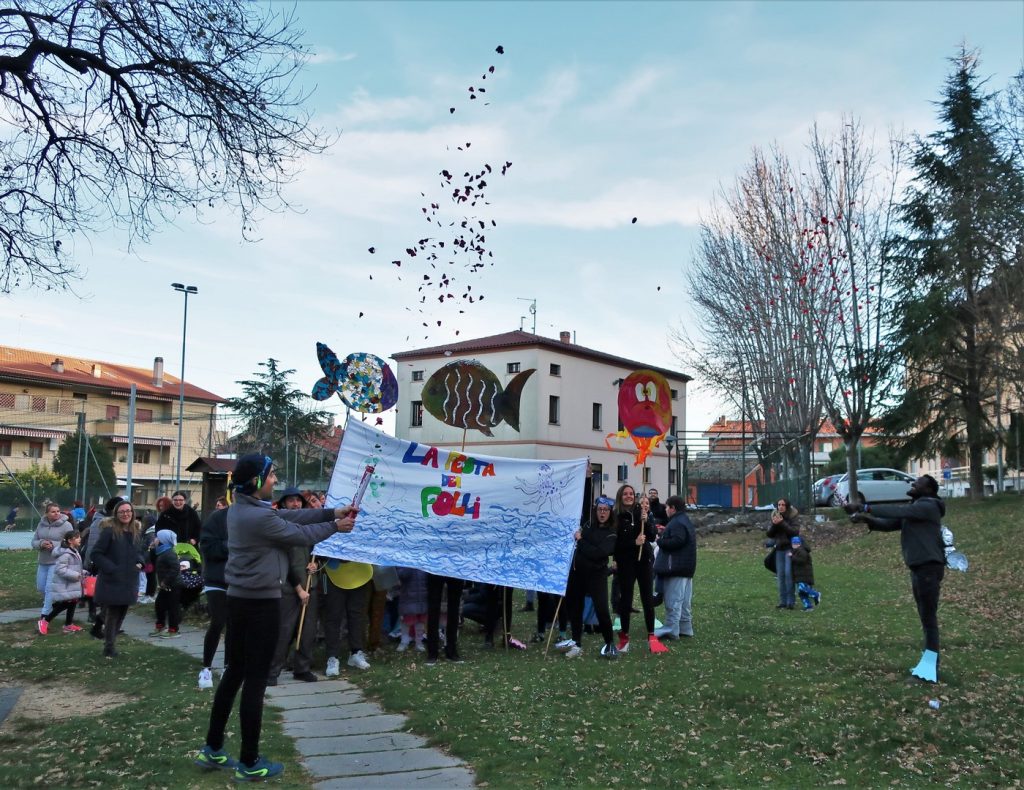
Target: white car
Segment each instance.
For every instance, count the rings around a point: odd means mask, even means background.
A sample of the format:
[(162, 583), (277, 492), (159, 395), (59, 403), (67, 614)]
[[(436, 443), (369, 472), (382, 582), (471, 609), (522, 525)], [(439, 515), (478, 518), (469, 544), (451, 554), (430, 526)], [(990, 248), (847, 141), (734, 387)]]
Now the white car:
[[(884, 468), (870, 468), (857, 470), (857, 488), (868, 503), (909, 501), (908, 490), (915, 477), (899, 470)], [(835, 506), (847, 501), (849, 494), (849, 483), (847, 475), (843, 475), (836, 484), (830, 503)]]

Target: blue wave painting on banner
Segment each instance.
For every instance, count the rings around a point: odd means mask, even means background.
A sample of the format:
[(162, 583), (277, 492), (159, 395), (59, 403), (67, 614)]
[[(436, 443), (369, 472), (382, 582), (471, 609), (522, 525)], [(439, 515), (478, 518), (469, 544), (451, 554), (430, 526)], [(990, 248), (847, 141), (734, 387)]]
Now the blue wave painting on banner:
[(328, 506), (350, 504), (367, 466), (374, 466), (353, 533), (335, 535), (315, 546), (316, 555), (386, 565), (415, 567), (429, 572), (468, 580), (563, 594), (574, 548), (574, 534), (580, 523), (587, 459), (567, 461), (525, 459), (478, 455), (400, 440), (353, 420), (348, 423), (328, 492)]

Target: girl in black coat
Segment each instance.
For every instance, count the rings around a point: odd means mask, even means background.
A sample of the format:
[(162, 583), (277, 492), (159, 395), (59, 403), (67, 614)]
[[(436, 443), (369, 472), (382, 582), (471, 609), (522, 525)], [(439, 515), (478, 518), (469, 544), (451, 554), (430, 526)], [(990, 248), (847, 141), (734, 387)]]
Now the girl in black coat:
[(612, 659), (617, 657), (618, 652), (614, 644), (614, 635), (608, 604), (608, 574), (607, 561), (615, 546), (615, 532), (611, 518), (612, 500), (601, 496), (596, 502), (594, 521), (586, 523), (575, 533), (576, 548), (568, 580), (565, 599), (572, 630), (572, 638), (556, 642), (556, 649), (566, 654), (569, 659), (582, 655), (583, 612), (585, 596), (592, 599), (600, 630), (605, 641), (601, 656)]
[(657, 537), (654, 516), (641, 511), (633, 487), (627, 484), (620, 487), (616, 495), (613, 513), (617, 533), (614, 557), (620, 592), (619, 612), (620, 626), (619, 653), (629, 651), (629, 633), (634, 584), (638, 584), (640, 597), (651, 653), (668, 652), (654, 632), (653, 577), (653, 543)]
[(116, 657), (115, 641), (129, 607), (136, 602), (138, 595), (138, 573), (144, 566), (145, 560), (139, 544), (141, 527), (135, 516), (134, 509), (130, 502), (123, 501), (117, 505), (112, 518), (105, 519), (100, 526), (100, 533), (91, 559), (97, 570), (96, 603), (103, 608), (104, 656), (110, 658)]

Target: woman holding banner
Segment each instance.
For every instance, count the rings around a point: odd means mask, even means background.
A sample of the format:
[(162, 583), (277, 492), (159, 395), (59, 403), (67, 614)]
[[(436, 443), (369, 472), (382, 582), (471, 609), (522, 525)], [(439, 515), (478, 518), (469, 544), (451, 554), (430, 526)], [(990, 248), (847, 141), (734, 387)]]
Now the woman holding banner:
[(638, 585), (650, 650), (655, 653), (668, 652), (666, 648), (654, 633), (653, 578), (653, 544), (656, 539), (656, 530), (653, 517), (641, 510), (632, 486), (625, 484), (617, 491), (613, 512), (616, 529), (616, 542), (614, 556), (620, 591), (619, 611), (620, 625), (618, 652), (628, 652), (630, 639), (629, 633), (634, 584)]

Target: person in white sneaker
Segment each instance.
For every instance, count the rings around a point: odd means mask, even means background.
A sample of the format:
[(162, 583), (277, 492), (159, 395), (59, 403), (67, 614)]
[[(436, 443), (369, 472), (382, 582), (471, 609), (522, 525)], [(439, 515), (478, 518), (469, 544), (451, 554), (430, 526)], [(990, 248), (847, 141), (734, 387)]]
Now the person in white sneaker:
[(348, 666), (362, 670), (366, 670), (370, 669), (370, 665), (366, 658), (365, 653), (361, 650), (359, 650), (351, 654), (347, 662)]
[(583, 615), (584, 599), (588, 596), (592, 599), (600, 630), (608, 650), (602, 651), (602, 655), (613, 659), (617, 654), (608, 603), (608, 557), (614, 551), (616, 537), (611, 518), (613, 501), (606, 497), (599, 497), (595, 504), (593, 521), (584, 524), (576, 533), (576, 548), (568, 580), (565, 602), (568, 608), (572, 637), (557, 644), (556, 648), (570, 658), (578, 657), (582, 652)]

